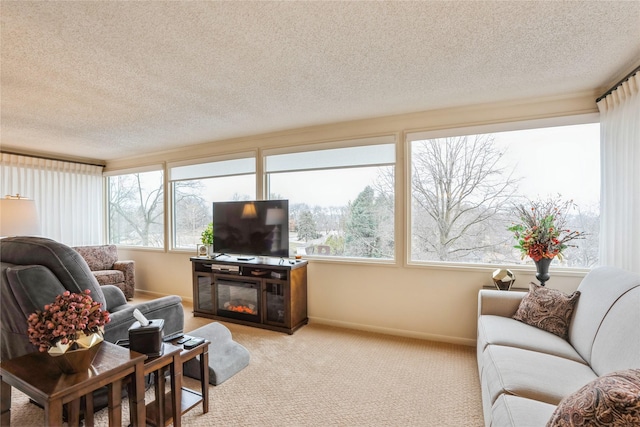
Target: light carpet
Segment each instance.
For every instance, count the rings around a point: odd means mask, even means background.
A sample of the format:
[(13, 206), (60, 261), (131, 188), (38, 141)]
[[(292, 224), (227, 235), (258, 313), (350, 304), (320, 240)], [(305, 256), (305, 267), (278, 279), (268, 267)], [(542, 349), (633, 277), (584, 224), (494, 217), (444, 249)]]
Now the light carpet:
[[(183, 416), (183, 425), (214, 426), (483, 426), (480, 390), (474, 348), (344, 329), (311, 323), (291, 335), (228, 323), (224, 323), (231, 331), (235, 340), (245, 346), (252, 353), (249, 366), (219, 386), (210, 386), (209, 412), (202, 415), (202, 406), (198, 406)], [(43, 424), (43, 411), (30, 403), (25, 395), (14, 390), (11, 421), (13, 426), (39, 426)], [(210, 321), (188, 314), (184, 330), (192, 330)], [(96, 413), (96, 426), (108, 425), (106, 409)], [(123, 424), (129, 424), (128, 406), (125, 398), (123, 402)], [(183, 384), (196, 389), (200, 383), (185, 377)], [(153, 396), (150, 389), (146, 397)]]

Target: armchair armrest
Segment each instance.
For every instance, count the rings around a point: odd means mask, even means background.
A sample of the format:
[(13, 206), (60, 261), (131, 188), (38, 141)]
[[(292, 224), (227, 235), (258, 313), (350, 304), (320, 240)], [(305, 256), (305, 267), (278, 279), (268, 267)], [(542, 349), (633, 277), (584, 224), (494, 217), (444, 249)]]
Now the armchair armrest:
[(482, 289), (478, 293), (478, 316), (485, 315), (495, 315), (505, 317), (512, 317), (516, 312), (522, 299), (528, 292), (506, 291)]
[(115, 261), (112, 268), (115, 270), (122, 271), (124, 276), (125, 295), (129, 298), (133, 298), (135, 287), (135, 261), (129, 260), (119, 260)]
[(126, 297), (121, 289), (114, 285), (102, 285), (101, 289), (104, 295), (106, 302), (106, 310), (110, 312), (117, 311), (117, 308), (127, 304)]
[(133, 311), (137, 308), (149, 319), (164, 319), (164, 335), (168, 336), (183, 332), (184, 322), (184, 311), (182, 305), (182, 300), (179, 296), (171, 295), (152, 300), (135, 305), (129, 303), (116, 307), (113, 313), (111, 311), (111, 320), (105, 327), (105, 340), (114, 343), (120, 339), (128, 339), (128, 329), (136, 320), (133, 316)]

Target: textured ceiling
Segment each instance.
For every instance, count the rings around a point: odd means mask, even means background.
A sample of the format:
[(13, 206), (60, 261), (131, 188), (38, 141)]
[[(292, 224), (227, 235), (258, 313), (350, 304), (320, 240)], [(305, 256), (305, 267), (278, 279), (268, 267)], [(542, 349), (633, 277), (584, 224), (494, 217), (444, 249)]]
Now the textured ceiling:
[(604, 88), (640, 59), (640, 1), (585, 1), (563, 2), (502, 1), (346, 2), (109, 2), (15, 2), (1, 1), (1, 148), (107, 160), (222, 139), (328, 123), (490, 102), (579, 93)]

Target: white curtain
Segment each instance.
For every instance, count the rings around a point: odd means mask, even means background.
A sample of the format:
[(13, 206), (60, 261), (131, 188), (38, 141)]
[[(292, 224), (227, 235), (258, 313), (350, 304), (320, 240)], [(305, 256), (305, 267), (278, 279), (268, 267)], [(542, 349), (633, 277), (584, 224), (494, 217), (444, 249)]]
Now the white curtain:
[(102, 166), (97, 166), (63, 161), (59, 161), (5, 153), (1, 153), (0, 162), (0, 197), (17, 194), (35, 200), (41, 225), (41, 235), (72, 246), (103, 244), (103, 208), (104, 204), (103, 189)]
[(640, 71), (636, 73), (598, 103), (601, 119), (601, 173), (602, 179), (601, 196), (600, 264), (615, 266), (640, 273), (640, 89)]

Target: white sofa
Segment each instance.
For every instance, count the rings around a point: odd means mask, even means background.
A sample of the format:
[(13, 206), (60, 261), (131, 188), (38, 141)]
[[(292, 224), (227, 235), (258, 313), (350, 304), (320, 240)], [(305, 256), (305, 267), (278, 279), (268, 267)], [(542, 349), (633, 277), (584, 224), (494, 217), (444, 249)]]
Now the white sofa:
[(479, 309), (477, 339), (477, 358), (482, 391), (483, 408), (486, 427), (514, 426), (523, 427), (545, 426), (562, 400), (587, 385), (611, 372), (640, 368), (640, 275), (635, 274), (611, 267), (600, 267), (589, 272), (578, 287), (580, 293), (569, 325), (568, 340), (512, 318), (526, 292), (483, 290), (479, 291)]

